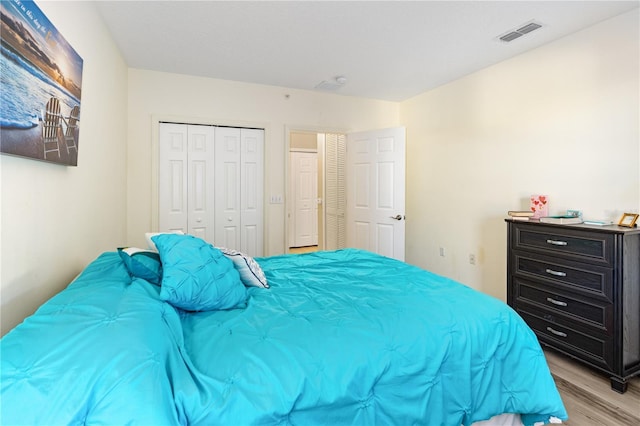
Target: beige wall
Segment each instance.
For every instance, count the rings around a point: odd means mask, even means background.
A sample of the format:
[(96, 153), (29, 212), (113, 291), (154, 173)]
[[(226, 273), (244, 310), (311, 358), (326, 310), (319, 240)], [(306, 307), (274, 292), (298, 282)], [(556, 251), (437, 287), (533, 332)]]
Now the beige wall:
[(306, 91), (134, 69), (129, 69), (129, 79), (128, 178), (128, 240), (131, 245), (144, 245), (144, 233), (150, 231), (157, 218), (152, 217), (153, 192), (158, 190), (152, 187), (152, 166), (158, 159), (153, 147), (156, 122), (160, 119), (227, 125), (243, 125), (265, 128), (265, 256), (285, 253), (285, 204), (268, 204), (271, 195), (286, 195), (286, 174), (288, 151), (288, 129), (321, 130), (341, 129), (354, 131), (397, 126), (399, 118), (399, 103), (340, 96), (310, 91)]
[[(2, 335), (65, 285), (97, 254), (124, 245), (144, 245), (143, 233), (151, 229), (152, 180), (154, 119), (158, 117), (205, 123), (260, 126), (266, 129), (265, 202), (273, 195), (286, 194), (287, 129), (321, 131), (356, 131), (405, 125), (407, 129), (407, 260), (501, 298), (505, 298), (505, 214), (508, 209), (525, 208), (530, 193), (545, 193), (550, 196), (552, 214), (573, 207), (594, 218), (618, 217), (622, 211), (637, 212), (640, 206), (639, 93), (638, 16), (633, 11), (399, 104), (312, 92), (132, 69), (128, 70), (90, 2), (41, 2), (37, 3), (84, 60), (79, 166), (74, 168), (0, 155), (1, 198), (0, 283)], [(266, 255), (285, 251), (285, 205), (266, 204)], [(478, 256), (477, 266), (468, 265), (469, 252)], [(438, 256), (439, 247), (445, 247), (446, 257)]]
[[(407, 261), (458, 280), (482, 291), (503, 299), (506, 293), (506, 227), (503, 220), (508, 210), (528, 208), (528, 196), (537, 193), (550, 196), (550, 214), (558, 214), (567, 209), (581, 209), (588, 218), (618, 218), (624, 211), (637, 212), (640, 206), (639, 97), (639, 26), (637, 10), (574, 34), (401, 103), (401, 121), (407, 128)], [(479, 258), (476, 266), (469, 265), (470, 252)], [(445, 257), (439, 257), (439, 247), (445, 248)]]
[(112, 250), (125, 243), (126, 217), (126, 66), (94, 8), (89, 2), (38, 2), (39, 7), (84, 60), (78, 167), (69, 167), (4, 155), (0, 155), (1, 197), (1, 329), (3, 335), (45, 301), (65, 286), (90, 261), (103, 251)]
[(299, 132), (292, 131), (290, 134), (290, 148), (292, 149), (313, 150), (317, 150), (317, 133), (313, 132)]

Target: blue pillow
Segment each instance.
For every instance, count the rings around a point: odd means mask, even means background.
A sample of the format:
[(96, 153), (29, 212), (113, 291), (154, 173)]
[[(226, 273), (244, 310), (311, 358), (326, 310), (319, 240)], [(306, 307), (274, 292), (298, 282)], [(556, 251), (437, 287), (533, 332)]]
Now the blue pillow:
[(160, 285), (162, 277), (162, 265), (158, 253), (154, 251), (131, 247), (126, 248), (117, 248), (118, 252), (126, 267), (132, 277), (141, 278), (153, 284)]
[(246, 290), (232, 262), (223, 255), (220, 251), (202, 239), (190, 235), (168, 234), (161, 234), (151, 238), (157, 248), (163, 265), (163, 274), (161, 284), (160, 298), (183, 310), (194, 311), (204, 311), (220, 309), (230, 309), (246, 301)]

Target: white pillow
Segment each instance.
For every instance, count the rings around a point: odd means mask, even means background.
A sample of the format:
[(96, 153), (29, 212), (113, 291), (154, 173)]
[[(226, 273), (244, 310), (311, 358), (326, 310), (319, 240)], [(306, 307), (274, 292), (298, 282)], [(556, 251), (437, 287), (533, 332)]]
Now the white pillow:
[(228, 258), (233, 262), (235, 269), (239, 272), (241, 280), (245, 286), (250, 286), (264, 288), (269, 288), (269, 285), (263, 271), (258, 263), (250, 256), (236, 250), (219, 247), (217, 248)]
[(184, 235), (184, 232), (180, 230), (172, 230), (174, 231), (160, 232), (149, 232), (145, 233), (145, 238), (149, 249), (158, 252), (158, 250), (155, 244), (152, 240), (152, 237), (163, 234), (177, 234)]

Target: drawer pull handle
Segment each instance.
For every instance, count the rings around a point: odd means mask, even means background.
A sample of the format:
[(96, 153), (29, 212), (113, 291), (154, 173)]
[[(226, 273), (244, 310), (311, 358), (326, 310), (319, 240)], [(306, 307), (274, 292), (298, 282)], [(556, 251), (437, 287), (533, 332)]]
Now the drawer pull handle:
[(556, 300), (550, 297), (549, 296), (546, 300), (551, 303), (558, 306), (562, 306), (565, 307), (569, 305), (565, 302), (561, 302), (563, 301)]
[(567, 335), (566, 333), (555, 330), (553, 328), (549, 327), (547, 327), (546, 330), (557, 336), (565, 338), (567, 337)]
[(560, 246), (566, 246), (569, 244), (565, 241), (548, 239), (545, 241), (549, 244)]
[(560, 277), (566, 277), (567, 274), (564, 272), (559, 271), (555, 271), (551, 269), (546, 269), (545, 272), (552, 275)]

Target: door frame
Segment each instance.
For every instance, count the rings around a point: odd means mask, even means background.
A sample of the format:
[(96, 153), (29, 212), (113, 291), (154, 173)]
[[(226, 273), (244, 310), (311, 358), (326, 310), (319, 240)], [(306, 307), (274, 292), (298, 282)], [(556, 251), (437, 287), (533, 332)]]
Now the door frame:
[[(285, 221), (284, 228), (285, 233), (284, 237), (285, 253), (289, 253), (289, 226), (290, 196), (291, 198), (290, 189), (291, 167), (290, 161), (291, 137), (291, 132), (314, 133), (318, 134), (331, 133), (337, 133), (347, 135), (349, 131), (342, 128), (315, 126), (297, 125), (285, 125), (285, 162), (286, 166), (285, 175), (285, 194), (284, 217)], [(323, 221), (322, 228), (322, 232), (318, 234), (318, 245), (319, 249), (324, 246), (324, 231), (325, 233), (324, 218), (325, 212), (324, 207), (325, 203), (323, 196), (323, 204), (317, 208), (322, 212), (321, 216)], [(324, 156), (324, 146), (322, 151), (318, 147), (318, 154)], [(326, 183), (326, 177), (323, 169), (322, 175)], [(323, 165), (324, 168), (324, 160)]]
[(263, 253), (267, 253), (269, 237), (269, 210), (267, 207), (267, 190), (268, 186), (266, 170), (269, 170), (268, 160), (266, 147), (268, 146), (268, 137), (270, 133), (270, 128), (269, 124), (264, 122), (240, 121), (217, 119), (212, 119), (200, 117), (160, 114), (152, 114), (150, 122), (151, 128), (151, 157), (150, 162), (151, 184), (151, 215), (150, 220), (151, 228), (148, 232), (157, 232), (159, 228), (159, 155), (160, 151), (159, 144), (159, 124), (162, 122), (168, 122), (191, 125), (207, 125), (212, 126), (245, 128), (262, 129), (264, 132), (264, 144), (265, 148), (263, 162), (264, 163), (262, 180), (263, 182), (263, 209), (262, 213), (264, 226), (263, 227)]

